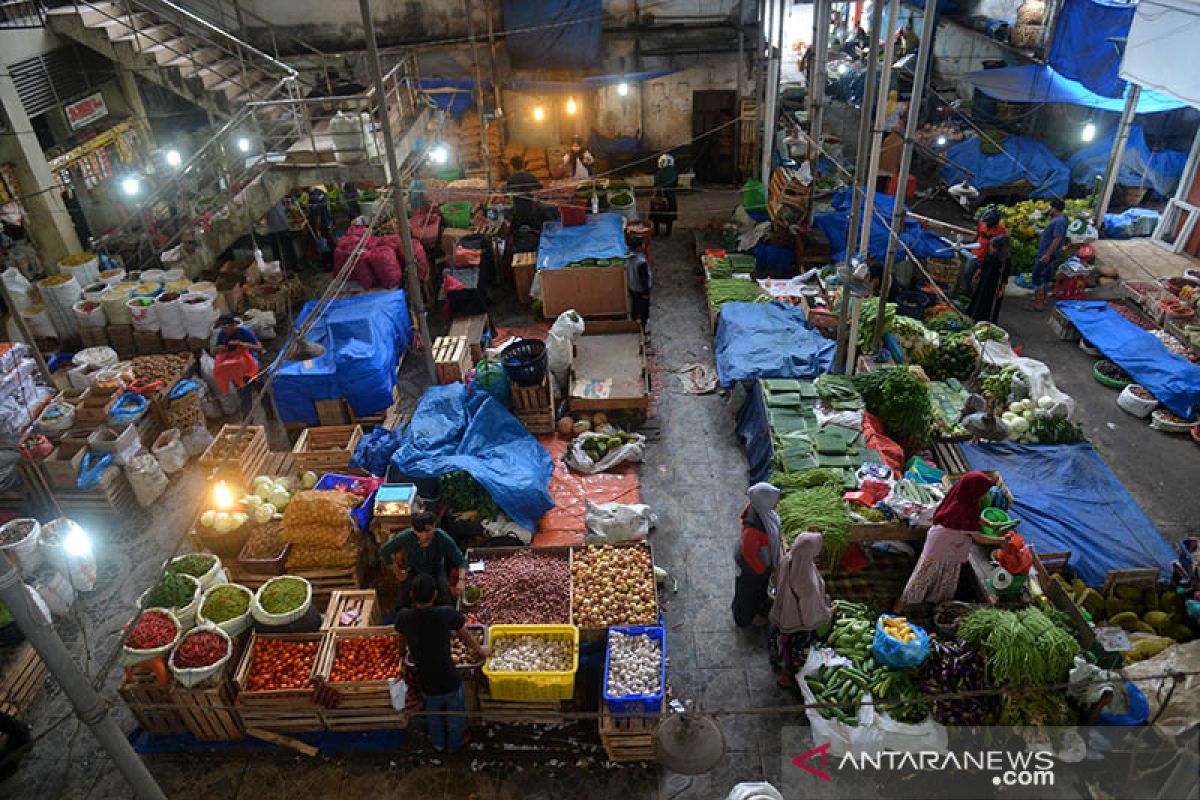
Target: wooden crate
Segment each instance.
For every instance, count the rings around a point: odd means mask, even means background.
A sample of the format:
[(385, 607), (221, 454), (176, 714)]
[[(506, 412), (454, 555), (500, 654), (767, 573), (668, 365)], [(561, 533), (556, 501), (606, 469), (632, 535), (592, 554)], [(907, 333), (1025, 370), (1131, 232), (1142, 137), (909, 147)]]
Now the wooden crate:
[(331, 683), (329, 678), (337, 652), (338, 643), (347, 639), (371, 636), (387, 636), (398, 639), (398, 635), (391, 626), (369, 626), (353, 628), (336, 628), (327, 632), (317, 663), (317, 679), (323, 686), (325, 694), (336, 693), (337, 699), (335, 706), (323, 708), (322, 713), (327, 730), (370, 730), (390, 728), (402, 728), (406, 726), (406, 715), (392, 707), (388, 681), (382, 680)]
[(165, 338), (162, 340), (163, 350), (168, 353), (184, 353), (188, 352), (188, 339), (186, 337), (177, 339)]
[(134, 331), (132, 335), (136, 352), (141, 355), (152, 355), (164, 352), (163, 341), (158, 332), (150, 332)]
[(109, 346), (109, 341), (106, 328), (93, 328), (79, 327), (80, 340), (84, 347), (90, 347)]
[(149, 734), (163, 735), (187, 732), (187, 726), (174, 701), (170, 679), (165, 684), (153, 670), (140, 668), (127, 668), (118, 693), (140, 726)]
[(557, 724), (565, 722), (564, 712), (567, 701), (505, 701), (493, 699), (486, 685), (486, 681), (482, 681), (478, 690), (478, 707), (481, 718), (486, 722)]
[(443, 336), (436, 339), (433, 346), (433, 355), (439, 384), (447, 384), (457, 382), (464, 382), (472, 365), (467, 337), (463, 336)]
[(40, 692), (49, 674), (40, 657), (29, 642), (23, 642), (15, 647), (6, 649), (3, 653), (3, 667), (0, 671), (0, 712), (18, 718), (24, 718), (28, 710)]
[[(365, 547), (360, 549), (359, 562), (353, 566), (337, 568), (304, 568), (288, 569), (286, 573), (304, 578), (312, 584), (313, 600), (320, 608), (322, 604), (328, 603), (335, 591), (361, 589), (365, 582)], [(222, 561), (230, 581), (243, 585), (252, 590), (256, 590), (269, 579), (276, 576), (251, 573), (243, 569), (236, 561)]]
[(139, 508), (132, 490), (121, 468), (114, 466), (105, 469), (99, 482), (88, 489), (77, 489), (72, 481), (70, 486), (59, 486), (54, 489), (54, 495), (62, 514), (69, 517), (74, 514), (106, 516), (117, 518), (136, 514)]
[(539, 271), (543, 300), (543, 317), (551, 319), (572, 308), (583, 317), (624, 318), (629, 317), (629, 296), (624, 265), (612, 266), (578, 267)]
[(535, 251), (525, 253), (514, 253), (512, 260), (512, 266), (517, 295), (520, 303), (529, 303), (531, 299), (530, 291), (532, 283), (536, 271), (537, 255)]
[(360, 425), (340, 425), (311, 428), (307, 428), (301, 433), (292, 450), (295, 467), (301, 472), (311, 470), (318, 473), (330, 472), (343, 473), (347, 470), (355, 448), (363, 433)]
[(470, 349), (470, 357), (473, 364), (483, 359), (484, 355), (481, 342), (486, 332), (495, 335), (495, 329), (488, 314), (481, 314), (457, 317), (452, 323), (448, 332), (448, 336), (462, 336), (466, 338)]
[(230, 741), (244, 738), (245, 733), (240, 716), (235, 707), (237, 693), (232, 681), (239, 663), (245, 636), (235, 639), (231, 656), (219, 673), (198, 686), (187, 688), (175, 682), (171, 690), (172, 699), (178, 707), (178, 712), (189, 732), (199, 741)]
[(265, 428), (261, 426), (247, 426), (246, 431), (249, 441), (243, 447), (239, 455), (233, 458), (220, 458), (216, 455), (218, 445), (224, 436), (235, 437), (242, 426), (235, 424), (227, 424), (222, 427), (213, 441), (200, 457), (199, 461), (200, 465), (210, 471), (215, 470), (240, 479), (245, 486), (249, 486), (255, 476), (259, 475), (261, 466), (266, 457), (268, 450)]
[[(336, 590), (332, 592), (321, 626), (322, 630), (371, 627), (380, 624), (380, 612), (376, 590), (371, 588), (363, 590)], [(356, 606), (360, 612), (357, 621), (349, 625), (342, 625), (338, 620), (346, 609)]]
[(314, 678), (320, 654), (320, 646), (326, 635), (322, 633), (272, 634), (265, 636), (252, 632), (234, 676), (233, 683), (237, 693), (236, 705), (244, 728), (259, 728), (275, 732), (310, 732), (324, 730), (324, 724), (320, 706), (316, 704), (312, 688), (301, 690), (263, 690), (251, 691), (246, 688), (253, 663), (255, 643), (261, 638), (318, 643), (318, 653), (313, 665)]
[(532, 387), (523, 387), (513, 383), (511, 388), (512, 400), (512, 414), (533, 434), (550, 434), (555, 432), (555, 397), (554, 384), (548, 371), (540, 385)]
[(569, 403), (572, 411), (592, 412), (619, 409), (634, 409), (645, 412), (649, 407), (651, 392), (650, 377), (646, 365), (646, 343), (640, 325), (632, 320), (590, 322), (587, 331), (575, 342), (569, 382)]
[(655, 717), (642, 717), (614, 718), (608, 710), (607, 704), (602, 701), (600, 705), (599, 734), (609, 761), (616, 762), (624, 762), (655, 761), (656, 757), (653, 742), (653, 731), (662, 715)]

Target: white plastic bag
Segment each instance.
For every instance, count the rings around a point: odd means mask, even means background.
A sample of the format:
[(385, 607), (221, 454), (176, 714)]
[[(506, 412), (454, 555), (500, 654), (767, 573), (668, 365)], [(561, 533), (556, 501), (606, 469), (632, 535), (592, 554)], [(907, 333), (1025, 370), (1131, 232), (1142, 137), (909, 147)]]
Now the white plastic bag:
[(163, 471), (169, 475), (179, 471), (186, 465), (189, 456), (183, 444), (180, 431), (174, 427), (166, 430), (157, 437), (151, 449), (152, 453), (159, 463)]
[[(829, 755), (839, 757), (847, 753), (875, 752), (880, 749), (881, 733), (875, 723), (875, 716), (870, 694), (866, 693), (857, 712), (858, 726), (852, 726), (835, 719), (825, 719), (817, 710), (809, 708), (805, 712), (809, 722), (813, 741), (819, 744), (830, 743)], [(798, 674), (797, 681), (806, 704), (817, 704), (817, 699), (808, 685), (807, 679), (823, 667), (841, 664), (851, 665), (850, 661), (829, 649), (811, 648), (805, 663)]]
[(215, 384), (214, 370), (215, 364), (215, 358), (207, 352), (201, 352), (199, 362), (200, 373), (203, 379), (210, 384)]
[(875, 723), (880, 732), (882, 749), (899, 752), (914, 752), (924, 751), (945, 752), (948, 746), (948, 732), (945, 726), (928, 717), (922, 722), (913, 724), (900, 722), (891, 717), (886, 710), (882, 709), (876, 714)]
[(70, 581), (59, 572), (51, 572), (49, 577), (38, 581), (33, 587), (45, 602), (52, 614), (59, 617), (66, 617), (69, 613), (75, 599), (75, 593)]
[(817, 403), (814, 407), (815, 416), (819, 427), (836, 426), (843, 427), (857, 431), (862, 431), (864, 414), (862, 410), (836, 410), (828, 408), (822, 403)]
[(199, 456), (207, 449), (214, 439), (212, 435), (204, 425), (197, 425), (193, 429), (182, 436), (182, 442), (186, 451), (189, 456)]
[(274, 313), (270, 311), (257, 309), (251, 309), (243, 315), (243, 324), (254, 333), (260, 340), (267, 341), (276, 339), (276, 319)]
[(402, 679), (388, 678), (390, 700), (393, 708), (398, 711), (404, 711), (406, 702), (407, 686), (406, 682)]
[(569, 310), (560, 314), (552, 326), (546, 339), (548, 367), (557, 385), (564, 386), (568, 379), (572, 361), (575, 341), (583, 334), (585, 327), (583, 318), (574, 310)]
[(623, 504), (614, 502), (598, 504), (585, 497), (586, 508), (585, 515), (585, 524), (588, 532), (587, 543), (603, 543), (612, 544), (647, 537), (651, 528), (655, 527), (657, 518), (646, 504)]
[(148, 507), (161, 496), (169, 481), (157, 459), (154, 455), (145, 453), (133, 457), (126, 464), (124, 468), (125, 474), (139, 504), (144, 508)]
[(608, 435), (591, 432), (585, 432), (576, 437), (569, 445), (564, 456), (566, 463), (575, 471), (584, 474), (593, 474), (605, 471), (626, 461), (641, 462), (645, 451), (645, 437), (639, 434), (632, 434), (634, 440), (613, 449), (609, 449), (599, 461), (594, 460), (583, 448), (583, 443), (591, 439), (608, 439)]

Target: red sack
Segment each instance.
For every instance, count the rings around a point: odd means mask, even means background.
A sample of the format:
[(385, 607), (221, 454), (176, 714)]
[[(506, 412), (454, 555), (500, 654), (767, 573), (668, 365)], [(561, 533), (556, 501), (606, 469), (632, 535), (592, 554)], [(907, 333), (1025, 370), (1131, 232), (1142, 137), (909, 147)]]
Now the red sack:
[(251, 352), (240, 347), (215, 355), (213, 373), (215, 382), (222, 393), (227, 393), (231, 386), (240, 388), (250, 381), (254, 379), (258, 372), (258, 364)]
[(904, 449), (884, 434), (884, 426), (878, 417), (868, 412), (864, 412), (863, 425), (863, 433), (868, 447), (880, 453), (883, 461), (892, 471), (894, 476), (902, 476), (904, 461)]
[(401, 285), (403, 273), (394, 250), (388, 246), (371, 246), (361, 256), (360, 263), (365, 264), (373, 275), (376, 282), (384, 288), (393, 289)]

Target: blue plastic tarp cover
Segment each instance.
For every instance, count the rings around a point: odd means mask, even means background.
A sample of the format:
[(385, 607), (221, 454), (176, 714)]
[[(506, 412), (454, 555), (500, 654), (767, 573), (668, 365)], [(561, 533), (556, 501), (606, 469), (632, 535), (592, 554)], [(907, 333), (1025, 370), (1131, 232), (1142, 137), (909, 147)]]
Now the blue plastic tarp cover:
[(945, 181), (952, 184), (968, 179), (975, 188), (984, 189), (1009, 185), (1025, 179), (1031, 186), (1030, 196), (1035, 198), (1065, 196), (1070, 188), (1070, 171), (1049, 149), (1039, 142), (1027, 138), (1010, 135), (1000, 142), (1003, 152), (992, 154), (984, 153), (981, 148), (981, 140), (975, 136), (950, 147), (946, 153), (947, 163), (941, 174)]
[[(835, 192), (831, 202), (833, 210), (814, 213), (813, 225), (828, 237), (831, 247), (832, 258), (835, 262), (844, 260), (847, 242), (850, 216), (850, 188), (844, 187)], [(889, 233), (888, 229), (893, 211), (894, 196), (875, 193), (875, 207), (870, 234), (869, 253), (872, 258), (880, 260), (885, 259)], [(952, 255), (947, 242), (934, 234), (924, 230), (918, 223), (909, 220), (904, 225), (900, 238), (918, 258)], [(902, 257), (907, 253), (901, 252)]]
[[(422, 79), (419, 83), (421, 89), (425, 90), (428, 96), (439, 109), (446, 109), (453, 117), (462, 117), (464, 113), (474, 105), (476, 86), (474, 80), (460, 79)], [(491, 92), (491, 82), (483, 82), (483, 90), (485, 95)]]
[(512, 67), (534, 69), (568, 69), (592, 67), (599, 63), (602, 53), (601, 45), (603, 12), (601, 0), (543, 0), (537, 3), (524, 0), (501, 0), (506, 48)]
[(1104, 301), (1060, 301), (1057, 306), (1093, 346), (1100, 350), (1107, 359), (1117, 364), (1170, 411), (1182, 417), (1191, 418), (1200, 408), (1200, 367), (1169, 351), (1159, 339), (1139, 326), (1127, 320)]
[(829, 371), (834, 358), (835, 344), (821, 335), (806, 319), (801, 308), (774, 303), (750, 303), (735, 302), (722, 305), (716, 340), (716, 364), (721, 385), (728, 387), (739, 381), (766, 378), (811, 378)]
[(744, 449), (748, 464), (747, 473), (748, 483), (752, 485), (767, 480), (772, 473), (775, 455), (764, 394), (760, 382), (755, 381), (750, 384), (743, 404), (737, 413), (735, 432)]
[(628, 252), (624, 232), (624, 218), (617, 213), (588, 214), (585, 224), (573, 226), (564, 226), (558, 221), (545, 224), (540, 235), (536, 265), (539, 270), (560, 269), (583, 259), (597, 259), (624, 258)]
[(463, 383), (431, 386), (419, 401), (399, 448), (392, 456), (392, 466), (407, 477), (432, 478), (458, 471), (470, 473), (487, 491), (504, 512), (518, 524), (532, 531), (540, 517), (554, 506), (548, 490), (553, 464), (550, 454), (510, 412), (484, 392), (471, 393)]
[(1158, 567), (1166, 578), (1175, 555), (1168, 543), (1090, 444), (1042, 445), (1021, 445), (1002, 442), (961, 446), (970, 469), (999, 472), (1015, 499), (1010, 514), (1021, 521), (1019, 531), (1040, 553), (1070, 551), (1070, 563), (1084, 582), (1095, 587), (1103, 583), (1109, 570), (1142, 567)]
[[(962, 79), (976, 87), (986, 95), (1006, 102), (1070, 104), (1120, 113), (1124, 108), (1125, 100), (1123, 96), (1112, 98), (1097, 94), (1078, 82), (1063, 76), (1050, 67), (1042, 65), (1025, 65), (965, 73)], [(1184, 108), (1186, 104), (1150, 89), (1143, 89), (1138, 100), (1136, 114), (1152, 114)]]
[(1064, 0), (1055, 21), (1054, 34), (1049, 56), (1049, 64), (1065, 77), (1079, 82), (1092, 91), (1102, 96), (1118, 98), (1123, 95), (1127, 83), (1118, 76), (1126, 39), (1137, 7), (1135, 3), (1110, 0)]
[[(413, 339), (405, 292), (398, 290), (365, 294), (332, 301), (306, 338), (325, 347), (324, 354), (308, 360), (283, 363), (273, 384), (275, 402), (283, 421), (314, 425), (319, 422), (314, 401), (344, 398), (357, 416), (368, 416), (386, 410), (393, 402), (397, 365)], [(297, 321), (298, 327), (313, 311), (318, 301), (310, 301), (303, 308)]]
[[(1167, 196), (1173, 195), (1184, 170), (1188, 156), (1186, 152), (1171, 150), (1152, 151), (1146, 141), (1141, 125), (1132, 125), (1117, 178), (1119, 184), (1125, 186), (1148, 186), (1160, 195)], [(1067, 161), (1073, 184), (1081, 186), (1091, 187), (1097, 177), (1104, 174), (1110, 154), (1113, 150), (1116, 131), (1112, 130), (1100, 139), (1079, 150)]]

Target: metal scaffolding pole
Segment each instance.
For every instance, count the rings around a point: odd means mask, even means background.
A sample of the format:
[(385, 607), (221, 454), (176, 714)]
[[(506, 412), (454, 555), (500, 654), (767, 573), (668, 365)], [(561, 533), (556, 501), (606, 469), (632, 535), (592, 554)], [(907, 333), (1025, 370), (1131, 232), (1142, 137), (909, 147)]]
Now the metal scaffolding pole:
[[(811, 50), (808, 93), (809, 97), (809, 138), (808, 158), (814, 165), (819, 158), (819, 143), (824, 122), (825, 100), (825, 88), (827, 76), (828, 43), (832, 0), (816, 0), (814, 7), (814, 29)], [(812, 214), (812, 203), (808, 212)]]
[[(879, 157), (887, 116), (887, 106), (889, 98), (891, 71), (894, 57), (895, 37), (888, 34), (886, 39), (883, 58), (880, 68), (881, 77), (875, 99), (876, 102), (869, 155), (867, 180), (864, 186), (865, 193), (863, 217), (861, 223), (862, 230), (859, 237), (859, 255), (865, 261), (868, 257), (871, 225), (874, 214), (875, 198), (875, 187), (878, 179), (879, 167)], [(898, 14), (899, 0), (889, 0), (888, 9), (888, 20), (894, 20)]]
[[(881, 303), (886, 302), (891, 290), (898, 237), (904, 218), (904, 199), (911, 167), (923, 96), (932, 58), (932, 42), (936, 21), (936, 0), (926, 0), (919, 48), (905, 127), (903, 148), (897, 178), (897, 190), (893, 205), (891, 228), (893, 234), (889, 236), (879, 295)], [(885, 315), (877, 314), (872, 339), (872, 349), (878, 351), (882, 340)]]
[(763, 146), (761, 154), (761, 180), (765, 187), (769, 182), (774, 152), (775, 130), (778, 97), (777, 68), (779, 56), (778, 47), (775, 41), (777, 22), (782, 17), (781, 8), (774, 7), (776, 0), (767, 0), (769, 14), (766, 28), (767, 40), (767, 55), (765, 75), (766, 92), (763, 119)]
[(390, 176), (393, 183), (393, 198), (394, 210), (404, 252), (408, 291), (408, 302), (412, 304), (422, 339), (425, 365), (431, 382), (436, 382), (437, 374), (432, 352), (433, 343), (430, 337), (427, 316), (409, 224), (408, 189), (403, 183), (396, 158), (395, 146), (382, 70), (379, 57), (369, 0), (360, 0), (360, 8), (368, 54), (368, 65), (380, 106), (380, 119)]
[(47, 616), (30, 601), (26, 589), (14, 567), (6, 558), (0, 557), (0, 600), (9, 610), (17, 626), (31, 644), (70, 701), (76, 715), (88, 727), (122, 774), (139, 800), (166, 800), (166, 796), (122, 732), (106, 703), (92, 687), (87, 677), (72, 658)]
[(1113, 148), (1110, 154), (1097, 199), (1095, 219), (1097, 227), (1102, 229), (1104, 217), (1108, 209), (1116, 184), (1120, 166), (1130, 133), (1141, 91), (1141, 86), (1131, 82), (1118, 126)]
[[(862, 166), (863, 159), (869, 155), (867, 151), (871, 125), (870, 108), (874, 97), (877, 80), (876, 59), (879, 31), (882, 26), (883, 4), (878, 0), (873, 6), (871, 24), (868, 39), (868, 66), (865, 80), (855, 155), (856, 164), (852, 185), (851, 206), (846, 253), (848, 263), (857, 249), (861, 203), (858, 195), (865, 176)], [(842, 372), (846, 354), (844, 348), (846, 328), (850, 310), (850, 292), (843, 288), (838, 317), (837, 334), (837, 349), (834, 367), (835, 374)]]
[(484, 0), (484, 7), (487, 20), (487, 33), (490, 51), (489, 61), (495, 108), (502, 110), (500, 81), (497, 72), (497, 45), (495, 35), (491, 0)]

